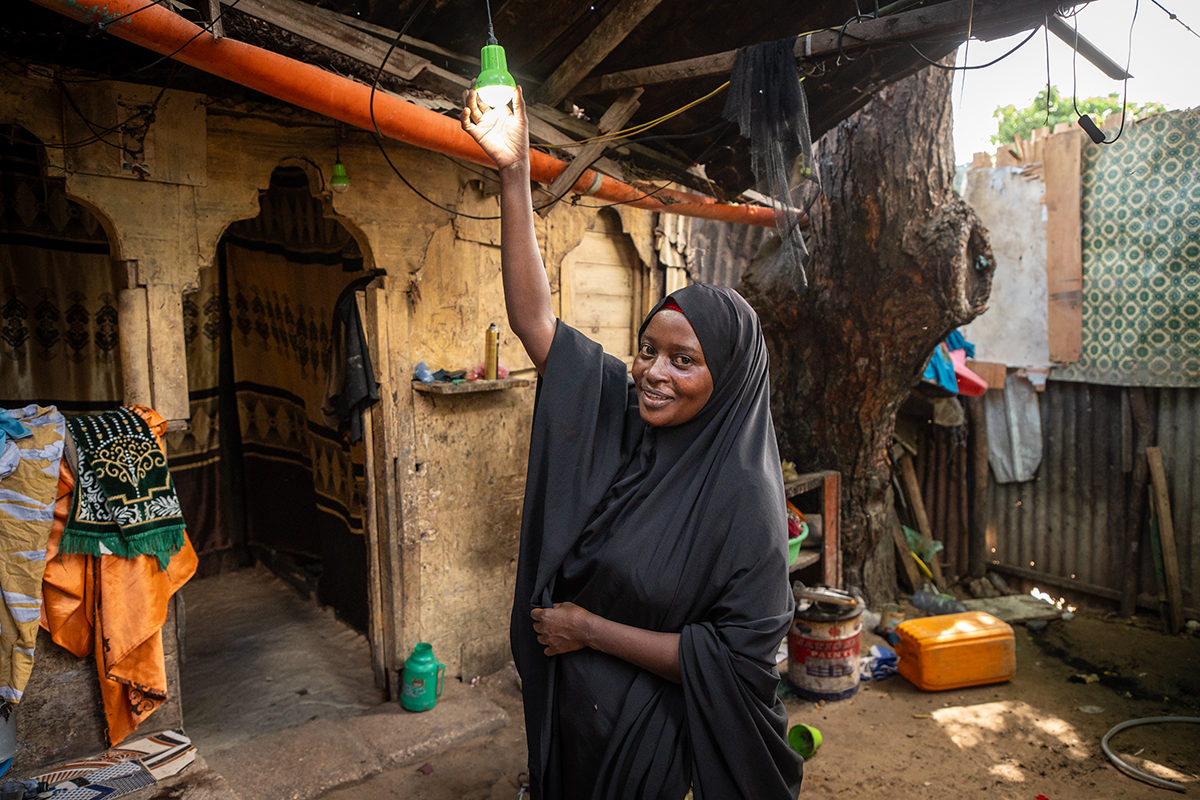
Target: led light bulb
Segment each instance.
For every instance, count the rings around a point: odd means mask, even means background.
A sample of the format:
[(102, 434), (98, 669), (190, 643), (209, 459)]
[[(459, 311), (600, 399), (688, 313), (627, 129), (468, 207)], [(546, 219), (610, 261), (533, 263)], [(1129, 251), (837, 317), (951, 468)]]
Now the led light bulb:
[(475, 88), (477, 96), (490, 107), (498, 108), (510, 102), (516, 94), (516, 82), (507, 69), (505, 51), (499, 44), (486, 44), (481, 51), (481, 59), (482, 69), (476, 81)]
[(335, 192), (340, 194), (346, 192), (350, 186), (350, 181), (345, 166), (339, 161), (334, 164), (332, 174), (329, 183), (330, 188)]

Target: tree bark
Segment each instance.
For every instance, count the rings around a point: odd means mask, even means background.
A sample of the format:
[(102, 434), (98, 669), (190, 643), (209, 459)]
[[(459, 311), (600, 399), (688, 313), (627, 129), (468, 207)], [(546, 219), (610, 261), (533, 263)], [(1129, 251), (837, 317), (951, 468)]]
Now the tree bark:
[(749, 268), (739, 288), (759, 313), (771, 356), (772, 406), (782, 457), (795, 462), (800, 470), (835, 469), (843, 473), (842, 545), (845, 584), (862, 588), (870, 604), (893, 600), (896, 592), (894, 555), (886, 510), (891, 501), (889, 451), (897, 408), (915, 383), (934, 348), (946, 335), (984, 311), (994, 264), (986, 230), (975, 213), (953, 190), (951, 72), (931, 67), (883, 90), (873, 101), (824, 135), (814, 149), (824, 192), (810, 211), (808, 289), (802, 291), (786, 265), (765, 255)]

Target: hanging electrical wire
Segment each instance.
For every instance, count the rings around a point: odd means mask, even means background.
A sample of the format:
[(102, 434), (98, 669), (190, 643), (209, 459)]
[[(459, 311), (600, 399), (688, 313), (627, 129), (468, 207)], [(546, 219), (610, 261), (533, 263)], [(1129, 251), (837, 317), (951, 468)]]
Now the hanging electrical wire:
[[(471, 215), (442, 205), (423, 193), (406, 178), (392, 160), (383, 143), (383, 134), (375, 118), (374, 99), (384, 67), (405, 33), (429, 1), (423, 0), (397, 33), (381, 61), (372, 83), (368, 106), (373, 129), (373, 138), (380, 152), (391, 169), (403, 183), (421, 199), (440, 210), (462, 218), (487, 221), (500, 219), (500, 215)], [(665, 189), (665, 185), (642, 195), (622, 201), (618, 201), (602, 206), (580, 205), (586, 208), (601, 208), (632, 203), (652, 197)], [(559, 202), (567, 195), (571, 193), (573, 187), (567, 187), (563, 192), (545, 203), (534, 207), (535, 211), (543, 210)], [(602, 152), (587, 163), (585, 169), (590, 168), (602, 157)], [(489, 4), (489, 33), (492, 28)]]
[(1174, 13), (1170, 11), (1157, 0), (1150, 0), (1158, 7), (1167, 14), (1170, 19), (1177, 22), (1193, 35), (1200, 39), (1200, 34), (1199, 34), (1184, 22)]
[(1079, 35), (1077, 18), (1074, 29), (1076, 40), (1072, 55), (1072, 99), (1073, 109), (1078, 118), (1079, 125), (1089, 136), (1095, 144), (1113, 144), (1120, 139), (1125, 127), (1128, 110), (1128, 95), (1129, 67), (1131, 63), (1133, 32), (1141, 0), (1135, 0), (1134, 10), (1128, 33), (1127, 54), (1121, 111), (1121, 123), (1117, 134), (1111, 141), (1107, 141), (1106, 136), (1093, 121), (1090, 116), (1080, 113), (1076, 102), (1077, 86), (1076, 61), (1077, 61)]
[(557, 144), (545, 144), (544, 147), (552, 149), (566, 149), (574, 147), (579, 147), (594, 143), (608, 143), (620, 141), (652, 128), (687, 111), (696, 106), (714, 97), (729, 86), (730, 82), (726, 81), (711, 92), (675, 110), (650, 121), (618, 131), (567, 143)]
[(1020, 42), (1010, 50), (997, 58), (984, 64), (959, 66), (953, 65), (946, 65), (928, 57), (917, 48), (915, 44), (910, 44), (911, 50), (933, 67), (948, 71), (964, 71), (987, 68), (993, 66), (1014, 54), (1030, 41), (1042, 26), (1037, 26)]
[[(59, 83), (85, 84), (124, 79), (153, 68), (176, 55), (205, 33), (210, 31), (224, 16), (228, 11), (236, 7), (242, 0), (233, 0), (227, 7), (222, 9), (213, 19), (200, 26), (200, 30), (177, 49), (156, 59), (148, 64), (117, 75), (82, 78), (67, 78), (57, 74), (40, 72), (31, 66), (27, 68), (40, 77), (54, 80)], [(91, 23), (86, 34), (89, 38), (106, 32), (107, 27), (119, 21), (126, 19), (155, 6), (159, 3), (152, 3), (110, 20)], [(168, 79), (172, 81), (177, 73), (177, 69)]]

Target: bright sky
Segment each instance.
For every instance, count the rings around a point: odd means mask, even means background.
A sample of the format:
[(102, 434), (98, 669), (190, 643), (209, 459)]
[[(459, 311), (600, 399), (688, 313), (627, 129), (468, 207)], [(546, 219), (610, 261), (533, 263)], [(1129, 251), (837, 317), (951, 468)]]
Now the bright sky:
[[(1136, 4), (1138, 13), (1133, 27), (1132, 52), (1128, 70), (1134, 77), (1128, 81), (1128, 101), (1134, 103), (1161, 102), (1169, 109), (1200, 108), (1200, 40), (1150, 0), (1098, 0), (1078, 11), (1078, 32), (1123, 67), (1129, 54), (1129, 34)], [(997, 146), (989, 141), (997, 126), (992, 112), (999, 106), (1014, 104), (1019, 108), (1028, 107), (1046, 83), (1046, 31), (1040, 31), (1024, 47), (993, 66), (983, 69), (956, 72), (953, 97), (956, 163), (970, 163), (974, 151), (994, 152)], [(1110, 79), (1083, 57), (1075, 58), (1078, 97), (1104, 96), (1112, 92), (1123, 93), (1123, 82)], [(1050, 33), (1050, 81), (1068, 99), (1072, 90), (1072, 49)], [(1027, 34), (990, 42), (971, 41), (966, 64), (982, 64), (992, 61), (1019, 43)], [(1178, 15), (1190, 28), (1200, 34), (1200, 2), (1196, 0), (1159, 0), (1162, 6)], [(958, 65), (964, 65), (964, 48), (959, 48)]]

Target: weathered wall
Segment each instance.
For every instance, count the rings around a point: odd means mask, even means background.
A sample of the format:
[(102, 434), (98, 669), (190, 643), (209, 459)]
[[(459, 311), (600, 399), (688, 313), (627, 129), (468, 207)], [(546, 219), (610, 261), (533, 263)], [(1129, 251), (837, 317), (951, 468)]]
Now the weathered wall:
[(977, 212), (987, 227), (996, 261), (996, 266), (987, 310), (961, 330), (976, 347), (975, 358), (980, 361), (1001, 363), (1011, 367), (1043, 369), (1050, 367), (1047, 294), (1045, 182), (1041, 175), (1021, 167), (986, 167), (967, 170), (965, 198)]
[[(376, 409), (376, 429), (385, 444), (375, 468), (385, 589), (391, 593), (381, 613), (390, 616), (385, 660), (398, 666), (418, 641), (430, 641), (451, 675), (473, 676), (496, 669), (508, 659), (508, 628), (534, 387), (444, 397), (418, 394), (411, 387), (412, 370), (421, 359), (432, 367), (467, 368), (482, 360), (484, 330), (493, 321), (501, 327), (501, 362), (523, 377), (533, 377), (531, 363), (506, 324), (499, 267), (499, 221), (459, 218), (418, 198), (393, 172), (364, 131), (346, 131), (339, 149), (352, 183), (347, 194), (325, 193), (331, 212), (357, 237), (367, 266), (387, 270), (371, 303), (381, 311), (367, 335), (387, 345), (376, 352), (383, 397)], [(257, 195), (278, 165), (304, 166), (316, 191), (323, 186), (334, 160), (336, 130), (331, 122), (300, 112), (216, 104), (194, 95), (173, 94), (169, 131), (152, 137), (160, 168), (147, 180), (136, 180), (98, 154), (76, 154), (68, 165), (53, 145), (64, 142), (63, 99), (54, 85), (31, 77), (15, 80), (0, 92), (0, 121), (21, 123), (48, 144), (51, 167), (66, 167), (68, 193), (95, 209), (110, 235), (116, 257), (139, 261), (135, 282), (148, 313), (149, 340), (125, 343), (147, 366), (160, 399), (185, 410), (163, 415), (182, 420), (187, 409), (180, 298), (196, 282), (198, 269), (214, 263), (217, 245), (228, 224), (258, 214)], [(26, 748), (25, 768), (103, 748), (93, 666), (45, 645), (19, 731)], [(498, 215), (498, 201), (478, 167), (461, 165), (439, 155), (389, 143), (389, 155), (408, 180), (442, 206), (485, 217)], [(562, 203), (537, 224), (557, 305), (559, 269), (599, 211)], [(616, 210), (645, 271), (653, 261), (653, 214), (619, 206)], [(139, 96), (140, 87), (98, 84), (88, 107), (101, 116), (119, 96)], [(182, 712), (176, 704), (157, 713), (154, 724), (178, 724)], [(177, 674), (175, 639), (168, 637), (169, 674)], [(649, 292), (660, 291), (660, 280), (643, 281)]]
[[(11, 775), (22, 780), (50, 765), (95, 754), (105, 749), (105, 721), (94, 657), (78, 658), (68, 651), (54, 644), (46, 630), (39, 630), (36, 647), (37, 659), (16, 717), (16, 736), (19, 748), (11, 767)], [(180, 695), (180, 650), (176, 624), (177, 602), (172, 602), (162, 633), (167, 674), (168, 699), (140, 728), (133, 738), (168, 729), (179, 729), (183, 722)]]

